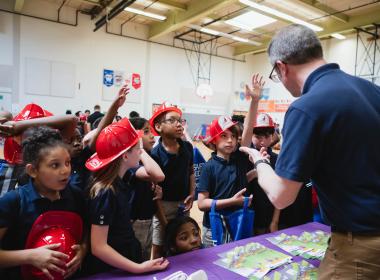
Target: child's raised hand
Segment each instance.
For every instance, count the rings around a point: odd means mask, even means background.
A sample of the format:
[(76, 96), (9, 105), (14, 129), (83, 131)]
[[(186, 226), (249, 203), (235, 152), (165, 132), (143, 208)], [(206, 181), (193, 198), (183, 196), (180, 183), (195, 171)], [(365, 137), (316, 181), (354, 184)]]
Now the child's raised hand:
[(247, 84), (245, 87), (245, 92), (246, 96), (250, 96), (254, 101), (258, 102), (261, 96), (261, 92), (265, 84), (265, 81), (264, 81), (262, 76), (258, 74), (254, 74), (252, 77), (252, 85), (251, 89)]
[(152, 260), (146, 261), (141, 264), (143, 272), (148, 272), (160, 270), (163, 270), (167, 268), (169, 264), (169, 262), (168, 260), (161, 257), (161, 258), (154, 259)]
[(128, 84), (124, 84), (121, 88), (118, 93), (118, 96), (116, 101), (118, 102), (118, 107), (121, 107), (124, 103), (126, 99), (126, 95), (128, 95), (130, 90), (130, 87), (129, 89)]
[(54, 271), (64, 275), (65, 271), (61, 267), (65, 267), (66, 261), (69, 257), (69, 256), (61, 252), (53, 250), (58, 248), (62, 245), (59, 243), (57, 244), (53, 244), (40, 247), (32, 249), (31, 256), (31, 265), (39, 269), (50, 279), (54, 279), (54, 278), (49, 271)]
[(64, 279), (66, 279), (70, 277), (77, 271), (80, 266), (82, 262), (84, 257), (85, 257), (86, 251), (85, 247), (78, 244), (76, 244), (71, 247), (76, 253), (74, 257), (70, 262), (66, 264), (66, 272), (64, 275)]

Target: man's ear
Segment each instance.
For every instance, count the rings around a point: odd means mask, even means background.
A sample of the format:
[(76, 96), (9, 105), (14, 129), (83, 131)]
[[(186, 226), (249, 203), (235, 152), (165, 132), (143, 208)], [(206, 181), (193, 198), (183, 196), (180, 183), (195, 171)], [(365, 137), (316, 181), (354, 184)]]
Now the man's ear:
[(277, 68), (280, 73), (278, 73), (281, 78), (286, 76), (287, 75), (289, 70), (286, 63), (285, 63), (281, 61), (276, 61)]
[(26, 165), (25, 168), (27, 174), (34, 179), (34, 177), (35, 179), (37, 175), (37, 171), (36, 169), (33, 165), (33, 164), (30, 163)]

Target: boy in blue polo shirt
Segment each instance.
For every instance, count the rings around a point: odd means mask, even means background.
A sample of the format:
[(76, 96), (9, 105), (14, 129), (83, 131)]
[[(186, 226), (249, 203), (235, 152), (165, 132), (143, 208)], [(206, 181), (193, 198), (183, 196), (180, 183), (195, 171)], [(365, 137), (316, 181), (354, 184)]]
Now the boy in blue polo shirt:
[[(213, 200), (217, 200), (216, 209), (231, 212), (238, 210), (243, 206), (245, 192), (250, 176), (249, 172), (252, 168), (247, 156), (238, 150), (238, 129), (235, 123), (228, 117), (222, 116), (215, 119), (210, 126), (208, 144), (212, 144), (217, 152), (213, 152), (211, 158), (202, 168), (201, 174), (198, 187), (198, 206), (201, 211), (204, 211), (202, 237), (203, 242), (206, 247), (210, 247), (214, 245), (210, 224), (209, 213)], [(255, 122), (255, 118), (262, 88), (264, 83), (257, 73), (252, 79), (253, 90), (246, 86), (246, 95), (251, 96), (251, 102), (249, 111), (245, 121), (241, 144), (243, 146), (248, 146), (251, 142), (251, 137), (247, 131), (252, 128)], [(252, 194), (250, 197), (250, 204), (252, 199)]]
[[(163, 196), (161, 204), (165, 216), (167, 220), (175, 218), (177, 214), (183, 214), (188, 215), (193, 203), (195, 188), (195, 180), (193, 164), (193, 148), (191, 143), (181, 140), (183, 133), (182, 118), (181, 120), (182, 113), (180, 109), (168, 103), (163, 103), (154, 113), (150, 120), (151, 127), (154, 134), (161, 136), (158, 143), (151, 151), (151, 156), (159, 165), (165, 176), (165, 180), (159, 184), (162, 188)], [(162, 256), (163, 234), (166, 224), (162, 225), (156, 215), (153, 219), (153, 244), (152, 249), (153, 259)]]

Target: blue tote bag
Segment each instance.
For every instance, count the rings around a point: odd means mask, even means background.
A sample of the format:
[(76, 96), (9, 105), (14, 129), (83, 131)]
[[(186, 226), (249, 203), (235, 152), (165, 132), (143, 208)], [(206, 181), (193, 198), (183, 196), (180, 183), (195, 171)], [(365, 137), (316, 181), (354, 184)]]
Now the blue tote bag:
[(231, 241), (235, 241), (253, 236), (254, 211), (248, 208), (249, 198), (245, 196), (244, 201), (243, 208), (239, 210), (235, 211), (231, 213), (227, 213), (222, 211), (218, 212), (216, 210), (216, 200), (213, 199), (210, 214), (209, 212), (211, 230), (212, 232), (212, 238), (215, 244), (216, 245), (220, 245)]

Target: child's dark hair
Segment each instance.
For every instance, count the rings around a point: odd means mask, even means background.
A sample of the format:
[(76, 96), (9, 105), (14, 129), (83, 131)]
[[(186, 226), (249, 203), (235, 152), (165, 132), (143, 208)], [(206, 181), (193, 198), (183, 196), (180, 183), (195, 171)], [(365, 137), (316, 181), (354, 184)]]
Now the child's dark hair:
[(160, 123), (165, 120), (166, 116), (168, 112), (164, 112), (162, 113), (155, 118), (154, 121), (153, 125), (155, 126), (157, 123)]
[(176, 244), (176, 237), (181, 226), (188, 223), (192, 223), (196, 228), (199, 232), (200, 230), (199, 226), (197, 223), (194, 219), (188, 216), (187, 216), (181, 215), (183, 216), (178, 216), (175, 218), (169, 221), (165, 229), (164, 250), (165, 255), (168, 256), (174, 255), (176, 254), (175, 250)]
[(266, 136), (273, 135), (275, 131), (276, 130), (272, 127), (258, 127), (253, 129), (253, 134)]
[(60, 146), (68, 150), (68, 146), (63, 142), (60, 132), (54, 129), (44, 126), (40, 127), (34, 127), (30, 128), (24, 132), (23, 137), (22, 148), (23, 160), (24, 164), (32, 164), (37, 167), (47, 150)]
[(241, 136), (240, 131), (240, 129), (238, 125), (236, 125), (238, 124), (234, 125), (227, 129), (237, 138), (240, 136)]
[(129, 120), (133, 127), (137, 130), (141, 130), (148, 121), (144, 118), (140, 117), (133, 117), (135, 118), (130, 118)]

